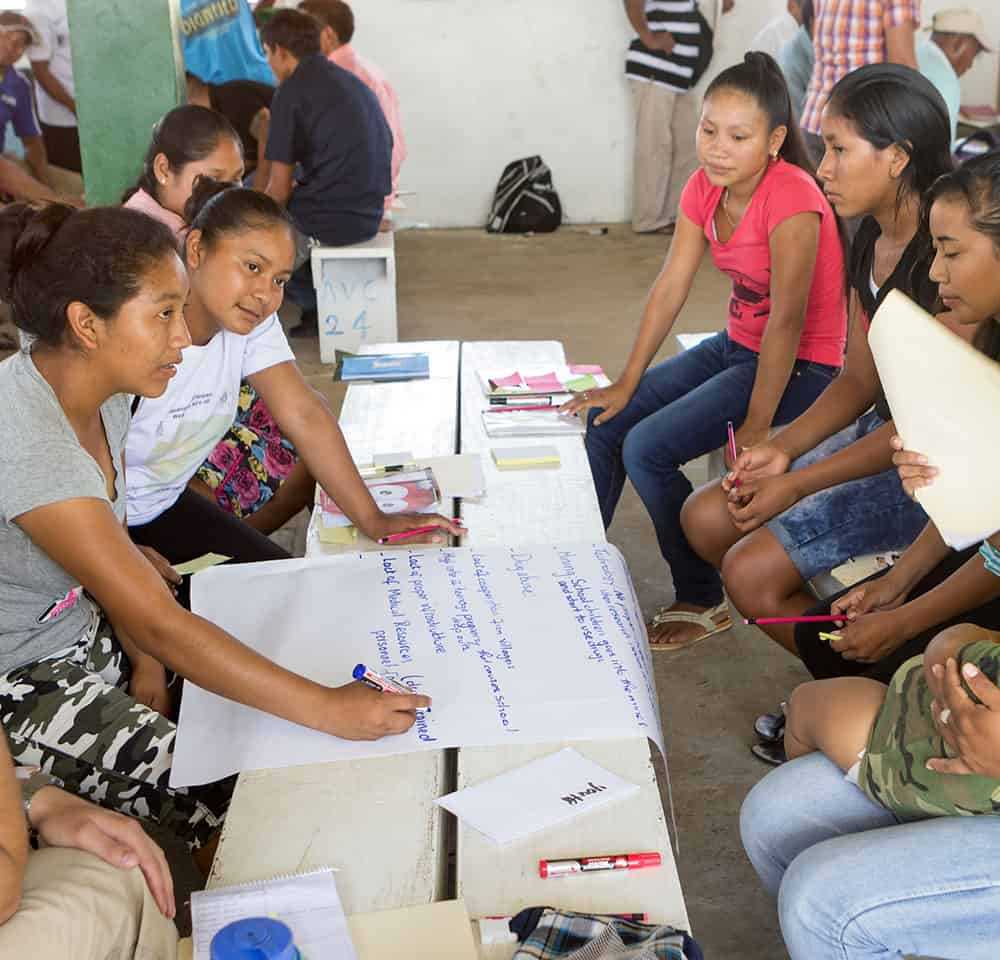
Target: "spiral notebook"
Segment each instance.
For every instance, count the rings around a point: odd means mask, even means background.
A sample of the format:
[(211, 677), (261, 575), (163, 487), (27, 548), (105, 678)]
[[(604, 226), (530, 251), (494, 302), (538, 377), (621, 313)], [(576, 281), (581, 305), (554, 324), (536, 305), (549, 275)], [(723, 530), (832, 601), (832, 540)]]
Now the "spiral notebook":
[(276, 877), (268, 880), (192, 893), (191, 904), (194, 960), (210, 960), (210, 942), (218, 931), (231, 922), (252, 917), (269, 917), (283, 921), (292, 931), (296, 945), (303, 957), (343, 960), (358, 960), (336, 885), (332, 867), (301, 874)]

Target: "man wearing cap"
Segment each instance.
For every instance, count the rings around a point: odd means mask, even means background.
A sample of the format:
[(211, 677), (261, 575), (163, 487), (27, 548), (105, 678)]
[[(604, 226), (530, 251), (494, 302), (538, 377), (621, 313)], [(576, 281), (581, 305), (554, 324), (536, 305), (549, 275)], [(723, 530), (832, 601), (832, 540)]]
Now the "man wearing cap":
[[(45, 181), (47, 174), (47, 155), (33, 104), (30, 82), (16, 70), (14, 65), (38, 39), (36, 30), (27, 18), (13, 11), (1, 11), (0, 16), (0, 104), (0, 153), (4, 152), (7, 124), (11, 124), (24, 145), (26, 165), (37, 181)], [(32, 197), (22, 197), (18, 191), (18, 199), (32, 199)], [(40, 189), (45, 190), (44, 183), (38, 183)]]
[(930, 28), (930, 36), (922, 39), (917, 45), (916, 53), (920, 72), (936, 86), (947, 104), (952, 130), (952, 140), (955, 140), (961, 94), (959, 78), (966, 73), (981, 52), (993, 50), (981, 14), (968, 8), (953, 8), (940, 11), (934, 15)]

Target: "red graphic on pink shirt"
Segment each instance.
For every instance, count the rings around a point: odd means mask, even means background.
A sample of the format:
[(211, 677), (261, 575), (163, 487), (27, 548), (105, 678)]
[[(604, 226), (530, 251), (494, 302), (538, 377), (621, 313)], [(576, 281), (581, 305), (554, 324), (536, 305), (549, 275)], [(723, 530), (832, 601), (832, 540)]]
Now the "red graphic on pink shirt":
[(52, 603), (38, 619), (38, 623), (47, 623), (58, 618), (64, 613), (77, 605), (83, 592), (83, 586), (76, 586), (67, 592), (64, 597)]

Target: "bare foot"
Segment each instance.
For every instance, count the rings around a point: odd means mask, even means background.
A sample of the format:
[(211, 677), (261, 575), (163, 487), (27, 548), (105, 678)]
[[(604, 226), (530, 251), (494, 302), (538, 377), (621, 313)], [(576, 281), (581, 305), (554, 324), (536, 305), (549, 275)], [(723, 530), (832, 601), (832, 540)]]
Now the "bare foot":
[[(649, 641), (651, 646), (685, 646), (701, 638), (706, 632), (702, 624), (679, 621), (669, 621), (658, 624), (654, 622), (648, 625)], [(675, 613), (686, 612), (701, 614), (708, 613), (712, 608), (684, 602), (678, 602), (663, 612)], [(724, 606), (711, 620), (717, 626), (721, 626), (729, 620), (728, 612)]]

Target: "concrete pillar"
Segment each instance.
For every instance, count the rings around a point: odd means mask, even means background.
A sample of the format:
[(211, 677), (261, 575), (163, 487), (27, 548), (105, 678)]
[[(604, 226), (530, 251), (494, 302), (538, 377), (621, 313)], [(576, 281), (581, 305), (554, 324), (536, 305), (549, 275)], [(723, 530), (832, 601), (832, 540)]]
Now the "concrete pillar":
[(138, 177), (154, 123), (184, 98), (184, 69), (179, 30), (179, 0), (67, 0), (74, 71), (74, 78), (87, 204), (117, 204), (124, 189)]

